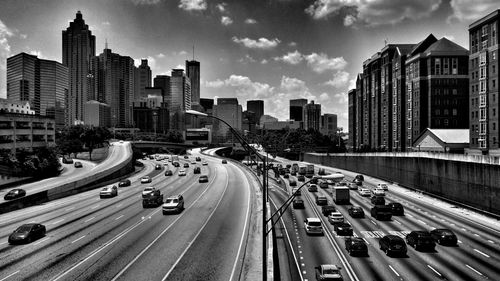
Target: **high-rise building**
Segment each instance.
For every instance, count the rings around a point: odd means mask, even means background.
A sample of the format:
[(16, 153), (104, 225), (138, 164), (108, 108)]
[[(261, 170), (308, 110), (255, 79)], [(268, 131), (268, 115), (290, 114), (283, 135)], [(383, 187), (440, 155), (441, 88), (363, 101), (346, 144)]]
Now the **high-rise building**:
[(204, 108), (204, 112), (210, 115), (212, 112), (214, 104), (214, 100), (212, 99), (205, 98), (201, 98), (200, 101), (200, 105)]
[(290, 114), (290, 120), (300, 121), (304, 121), (303, 114), (303, 108), (307, 103), (307, 99), (292, 99), (294, 100), (290, 100), (290, 104), (289, 108)]
[(68, 119), (71, 124), (81, 122), (84, 118), (84, 104), (89, 100), (88, 95), (89, 94), (87, 77), (89, 73), (89, 66), (91, 58), (95, 56), (95, 37), (92, 33), (83, 19), (80, 11), (78, 11), (75, 19), (66, 30), (62, 30), (62, 64), (68, 67), (69, 75)]
[(171, 100), (170, 85), (170, 76), (166, 75), (158, 75), (154, 78), (153, 83), (154, 87), (162, 89), (162, 95), (165, 102)]
[[(364, 112), (365, 108), (364, 107), (367, 102), (363, 93), (364, 89), (363, 82), (363, 74), (359, 73), (357, 76), (356, 85), (356, 96), (355, 100), (356, 104), (355, 107), (356, 115), (354, 123), (355, 138), (353, 141), (353, 148), (357, 151), (363, 147), (365, 138), (364, 133)], [(369, 123), (368, 121), (365, 123)]]
[(248, 100), (247, 103), (247, 111), (251, 111), (255, 113), (255, 119), (258, 125), (259, 123), (260, 125), (260, 118), (263, 114), (264, 116), (264, 101), (262, 100)]
[(324, 135), (332, 135), (336, 133), (337, 131), (337, 114), (332, 114), (326, 113), (320, 116), (320, 132)]
[(352, 89), (348, 91), (348, 133), (349, 137), (348, 142), (348, 150), (350, 150), (354, 148), (356, 148), (355, 143), (357, 136), (356, 126), (357, 122), (357, 113), (356, 109), (357, 102), (356, 97), (357, 99), (357, 94), (356, 89)]
[(93, 96), (96, 97), (99, 102), (109, 104), (111, 113), (111, 126), (116, 127), (128, 127), (133, 125), (132, 106), (132, 101), (134, 89), (134, 72), (135, 68), (133, 59), (128, 56), (123, 56), (113, 53), (111, 49), (105, 48), (100, 55), (92, 59), (90, 76), (95, 84), (93, 87), (96, 91)]
[(105, 127), (111, 127), (111, 111), (109, 105), (95, 100), (91, 100), (85, 103), (85, 114), (84, 123), (87, 125)]
[(134, 100), (135, 100), (146, 97), (146, 89), (147, 87), (151, 87), (152, 79), (152, 73), (150, 68), (148, 64), (148, 60), (146, 59), (141, 59), (141, 63), (139, 67), (135, 68), (136, 72), (135, 81)]
[(498, 39), (498, 32), (500, 17), (500, 10), (497, 10), (474, 22), (469, 27), (469, 36), (470, 48), (469, 65), (470, 93), (469, 97), (470, 111), (470, 147), (472, 151), (476, 150), (484, 154), (493, 154), (498, 155), (500, 152), (500, 118), (499, 120), (500, 109), (498, 99), (500, 99), (499, 92), (500, 72), (498, 60), (498, 50), (499, 46)]
[(321, 106), (320, 104), (315, 104), (313, 100), (308, 104), (306, 104), (303, 108), (303, 117), (304, 128), (305, 130), (312, 129), (319, 131), (320, 129)]
[(194, 104), (200, 104), (200, 62), (194, 60), (190, 61), (186, 60), (185, 63), (186, 74), (189, 78), (191, 83), (191, 103)]
[(173, 69), (171, 74), (170, 83), (170, 90), (171, 96), (170, 100), (164, 101), (167, 102), (170, 115), (170, 128), (174, 130), (183, 131), (185, 130), (185, 116), (184, 112), (191, 109), (191, 84), (190, 80), (184, 73), (183, 69)]
[[(217, 103), (214, 107), (213, 115), (225, 121), (232, 127), (237, 130), (242, 130), (242, 106), (238, 102), (237, 98), (218, 98)], [(220, 122), (215, 122), (217, 127), (215, 130), (218, 136), (229, 137), (230, 132), (228, 127)]]
[(60, 63), (55, 61), (39, 59), (35, 56), (24, 53), (20, 53), (7, 59), (7, 97), (9, 100), (23, 102), (28, 101), (35, 114), (54, 118), (56, 126), (59, 129), (70, 123), (66, 120), (66, 116), (68, 93), (69, 84), (68, 79), (68, 68)]

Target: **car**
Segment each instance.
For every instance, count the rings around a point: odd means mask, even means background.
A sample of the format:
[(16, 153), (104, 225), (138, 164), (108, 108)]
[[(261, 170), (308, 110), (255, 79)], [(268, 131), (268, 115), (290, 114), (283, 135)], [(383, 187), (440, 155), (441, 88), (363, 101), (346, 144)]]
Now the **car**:
[(103, 187), (100, 192), (100, 194), (99, 194), (101, 199), (109, 197), (114, 197), (118, 195), (118, 189), (116, 185), (108, 185), (110, 186)]
[(201, 183), (208, 182), (209, 180), (208, 176), (207, 175), (203, 175), (199, 177), (199, 183)]
[(196, 161), (192, 160), (194, 161), (191, 161), (191, 164), (194, 165), (196, 164)]
[(327, 205), (328, 202), (326, 196), (321, 195), (317, 195), (315, 199), (316, 204), (319, 205)]
[(189, 163), (184, 163), (183, 166), (185, 168), (189, 168)]
[(305, 208), (304, 203), (305, 202), (301, 199), (295, 199), (293, 202), (293, 208), (296, 209), (303, 209)]
[(186, 171), (184, 169), (180, 169), (182, 170), (179, 170), (178, 175), (181, 176), (186, 176)]
[(155, 170), (161, 170), (162, 166), (160, 164), (156, 164), (155, 166)]
[(336, 210), (335, 206), (331, 205), (325, 205), (327, 206), (322, 206), (322, 213), (324, 216), (328, 216), (330, 213), (335, 212), (336, 212)]
[(199, 156), (194, 159), (199, 162), (201, 161), (201, 156), (200, 158)]
[(318, 175), (326, 175), (326, 172), (324, 168), (319, 168), (318, 171)]
[(341, 268), (336, 265), (330, 264), (322, 264), (324, 265), (316, 266), (315, 269), (316, 280), (341, 281), (343, 280), (342, 273), (341, 275), (340, 269)]
[(365, 216), (364, 209), (359, 206), (351, 206), (348, 208), (348, 212), (351, 217), (356, 218), (364, 218)]
[(296, 194), (294, 195), (299, 196), (301, 195), (301, 190), (299, 188), (295, 187), (296, 188), (292, 188), (292, 194)]
[(454, 246), (456, 245), (458, 240), (456, 235), (452, 231), (448, 229), (441, 228), (439, 229), (435, 229), (430, 231), (430, 234), (432, 238), (433, 238), (435, 242), (441, 245), (449, 245)]
[(400, 237), (396, 235), (386, 235), (379, 239), (379, 249), (386, 253), (387, 257), (393, 254), (404, 256), (406, 256), (407, 251), (407, 247), (405, 241)]
[(182, 157), (185, 159), (189, 159), (189, 156), (185, 155)]
[(204, 166), (208, 165), (208, 162), (204, 161), (202, 163), (203, 167)]
[(375, 206), (371, 208), (370, 213), (372, 217), (378, 220), (391, 220), (392, 216), (391, 208), (389, 206), (385, 205), (375, 205)]
[(142, 182), (140, 183), (151, 183), (152, 181), (151, 177), (149, 176), (143, 176), (140, 181)]
[(184, 208), (184, 200), (182, 195), (178, 195), (176, 196), (168, 197), (165, 202), (162, 206), (162, 211), (164, 215), (165, 215), (172, 212), (180, 213)]
[(343, 181), (336, 183), (336, 186), (347, 186), (348, 185), (347, 182)]
[(11, 190), (4, 196), (4, 200), (11, 200), (23, 197), (26, 195), (26, 191), (24, 189), (16, 188)]
[(392, 215), (399, 216), (404, 216), (404, 208), (402, 204), (401, 203), (393, 202), (394, 203), (390, 203), (386, 204), (391, 208)]
[(436, 245), (434, 240), (428, 231), (418, 230), (420, 231), (412, 231), (408, 234), (406, 236), (406, 242), (407, 244), (412, 246), (417, 250), (425, 250), (434, 251)]
[(377, 188), (380, 188), (384, 190), (385, 191), (389, 190), (388, 189), (388, 185), (384, 183), (378, 183), (377, 186)]
[(314, 234), (323, 235), (323, 228), (320, 219), (315, 217), (309, 217), (311, 218), (306, 218), (304, 221), (304, 227), (307, 235), (308, 234), (309, 235)]
[(167, 169), (164, 174), (166, 176), (172, 176), (173, 174), (172, 170), (168, 169)]
[(305, 181), (305, 176), (303, 175), (299, 175), (297, 178), (298, 181), (303, 182)]
[(349, 254), (349, 255), (354, 256), (354, 255), (363, 256), (368, 256), (368, 248), (366, 242), (362, 238), (358, 237), (347, 237), (345, 240), (345, 248)]
[(172, 165), (175, 167), (180, 167), (180, 163), (176, 161), (175, 161), (171, 163), (173, 164)]
[(318, 188), (316, 184), (310, 184), (308, 188), (308, 191), (311, 192), (317, 192), (318, 190)]
[(148, 197), (157, 190), (155, 189), (157, 188), (149, 186), (151, 187), (146, 187), (142, 192), (142, 198), (144, 198)]
[(292, 176), (296, 176), (297, 174), (297, 172), (295, 171), (291, 171), (291, 173), (290, 173)]
[(328, 216), (328, 221), (333, 225), (335, 224), (344, 222), (344, 216), (337, 210), (333, 212), (331, 212)]
[(136, 160), (134, 163), (135, 166), (139, 167), (143, 167), (145, 165), (140, 161)]
[(225, 159), (223, 159), (222, 162), (222, 164), (227, 164), (227, 160)]
[(163, 165), (168, 167), (168, 163), (169, 162), (165, 161), (164, 160)]
[(73, 164), (73, 159), (68, 157), (63, 156), (62, 159), (62, 163), (65, 164)]
[(363, 185), (363, 181), (362, 181), (358, 179), (354, 179), (353, 182), (354, 183), (359, 186), (362, 186)]
[(385, 205), (385, 198), (382, 196), (372, 196), (371, 199), (371, 203), (375, 205)]
[(76, 161), (75, 163), (74, 161), (74, 167), (77, 168), (82, 168), (83, 166), (83, 165), (80, 161)]
[(369, 189), (365, 188), (359, 188), (358, 191), (359, 194), (364, 197), (368, 197), (371, 196), (371, 193)]
[(360, 174), (359, 174), (357, 175), (356, 175), (354, 179), (360, 181), (364, 181), (364, 176)]
[(20, 226), (9, 235), (8, 239), (8, 243), (11, 244), (30, 243), (35, 240), (44, 237), (46, 234), (46, 228), (44, 225), (37, 223), (30, 223), (28, 224), (24, 224)]
[(286, 172), (283, 176), (283, 178), (288, 179), (289, 178), (289, 174), (287, 173)]
[(195, 175), (196, 174), (200, 174), (201, 172), (201, 168), (199, 167), (195, 167), (193, 171)]
[(123, 179), (125, 180), (121, 180), (118, 184), (118, 187), (124, 187), (129, 186), (131, 185), (131, 181), (128, 179)]
[(357, 190), (358, 188), (358, 186), (354, 183), (350, 182), (352, 183), (348, 183), (347, 185), (349, 189), (353, 190)]
[(344, 222), (342, 222), (334, 224), (334, 230), (337, 234), (339, 236), (352, 236), (353, 234), (353, 230), (352, 226), (348, 223)]
[(291, 178), (289, 178), (289, 185), (292, 186), (297, 186), (297, 181), (296, 183), (295, 179)]
[(320, 181), (319, 183), (319, 187), (323, 189), (328, 188), (328, 183), (325, 181)]
[(371, 190), (373, 191), (371, 191), (373, 196), (385, 196), (385, 192), (382, 188), (377, 187), (377, 188)]

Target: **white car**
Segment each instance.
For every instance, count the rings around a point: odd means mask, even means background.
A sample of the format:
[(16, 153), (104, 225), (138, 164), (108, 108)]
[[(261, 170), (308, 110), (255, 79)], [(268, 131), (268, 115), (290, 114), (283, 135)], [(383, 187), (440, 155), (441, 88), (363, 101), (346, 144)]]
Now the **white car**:
[(180, 169), (182, 170), (179, 170), (178, 175), (181, 176), (186, 176), (186, 171), (184, 169)]
[(145, 176), (141, 178), (141, 183), (150, 183), (152, 181), (150, 176)]
[(336, 212), (331, 212), (328, 216), (328, 221), (332, 224), (334, 224), (344, 222), (344, 216), (338, 211), (334, 211)]
[(142, 197), (145, 198), (151, 195), (156, 189), (157, 188), (151, 187), (146, 187), (142, 192)]
[(100, 198), (111, 197), (117, 196), (118, 194), (118, 189), (116, 185), (111, 185), (109, 186), (103, 187), (100, 192)]
[(306, 234), (316, 234), (323, 235), (323, 230), (321, 222), (322, 221), (318, 218), (308, 218), (304, 220), (304, 223)]
[(361, 196), (367, 197), (371, 196), (371, 193), (369, 189), (365, 188), (359, 188), (358, 191)]
[(383, 188), (378, 187), (372, 190), (373, 197), (374, 196), (385, 196), (385, 192)]
[(388, 185), (384, 183), (379, 183), (377, 186), (377, 188), (381, 188), (385, 191), (389, 190), (388, 189)]

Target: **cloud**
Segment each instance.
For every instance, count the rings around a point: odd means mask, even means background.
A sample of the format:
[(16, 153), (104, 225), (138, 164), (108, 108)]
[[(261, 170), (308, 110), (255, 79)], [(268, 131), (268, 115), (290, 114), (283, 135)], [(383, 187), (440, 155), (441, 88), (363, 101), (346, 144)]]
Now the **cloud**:
[(498, 0), (476, 0), (472, 2), (469, 0), (451, 0), (450, 3), (453, 13), (448, 19), (449, 22), (453, 20), (464, 21), (473, 21), (481, 18), (485, 16), (491, 12), (499, 8)]
[(216, 5), (216, 7), (221, 13), (226, 12), (226, 9), (227, 3), (220, 3)]
[(110, 24), (110, 22), (108, 21), (104, 21), (106, 22), (102, 22), (102, 25), (106, 25), (109, 26)]
[(320, 102), (324, 101), (328, 101), (330, 99), (329, 94), (325, 93), (323, 93), (319, 96), (319, 100)]
[(260, 63), (263, 64), (267, 64), (268, 62), (268, 60), (266, 59), (262, 59)]
[(175, 69), (181, 69), (185, 70), (185, 65), (178, 64), (178, 65), (173, 68)]
[(207, 8), (207, 4), (205, 0), (180, 0), (180, 2), (178, 6), (180, 8), (187, 11), (197, 11), (206, 10)]
[(340, 70), (345, 68), (347, 64), (343, 57), (328, 58), (327, 54), (322, 53), (318, 54), (317, 53), (313, 53), (304, 57), (306, 61), (310, 68), (317, 73), (321, 73), (327, 70)]
[(205, 83), (204, 83), (206, 87), (213, 88), (222, 88), (225, 84), (225, 82), (219, 79), (218, 79), (214, 81), (205, 81)]
[(302, 54), (296, 50), (294, 51), (296, 52), (289, 52), (288, 54), (284, 55), (281, 57), (275, 57), (274, 60), (278, 61), (282, 61), (289, 64), (294, 65), (296, 65), (302, 62), (303, 58)]
[(255, 19), (251, 18), (247, 18), (244, 22), (247, 24), (256, 24), (257, 22)]
[(232, 37), (232, 41), (236, 43), (240, 44), (248, 48), (255, 49), (270, 49), (276, 47), (280, 42), (280, 40), (276, 38), (271, 40), (270, 40), (266, 38), (260, 38), (257, 40), (252, 39), (248, 38), (242, 38), (240, 39), (236, 37)]
[(157, 4), (163, 0), (132, 0), (132, 2), (136, 5), (153, 5)]
[(297, 43), (292, 41), (292, 42), (289, 43), (288, 46), (293, 47), (297, 46)]
[(158, 58), (163, 58), (166, 56), (162, 53), (160, 53), (155, 56)]
[(31, 50), (30, 49), (29, 54), (37, 56), (40, 59), (46, 59), (48, 58), (44, 56), (40, 50)]
[(256, 62), (256, 60), (248, 54), (246, 54), (245, 57), (242, 58), (237, 61), (244, 64), (250, 63), (252, 63)]
[[(407, 19), (415, 20), (420, 18), (429, 17), (431, 13), (439, 8), (442, 0), (421, 0), (417, 1), (399, 0), (380, 0), (376, 1), (354, 0), (316, 0), (304, 11), (314, 19), (326, 19), (331, 16), (340, 16), (344, 17), (344, 25), (351, 26), (357, 21), (369, 26), (388, 24), (395, 24)], [(462, 0), (464, 3), (468, 0)]]
[(12, 37), (14, 34), (11, 29), (9, 29), (0, 19), (0, 97), (6, 97), (6, 62), (7, 58), (11, 55), (11, 49), (8, 38)]
[(184, 56), (188, 54), (188, 52), (183, 50), (182, 50), (177, 54), (180, 56)]
[(138, 58), (134, 59), (134, 63), (137, 68), (141, 63), (142, 59), (147, 59), (148, 61), (148, 65), (153, 73), (159, 73), (160, 71), (160, 69), (157, 69), (156, 59), (154, 57), (150, 56), (142, 58)]
[(21, 39), (27, 39), (28, 37), (29, 36), (25, 34), (21, 34), (19, 35)]
[(333, 78), (325, 83), (327, 85), (337, 88), (345, 87), (347, 84), (349, 80), (349, 73), (345, 71), (337, 71), (333, 76)]
[(233, 23), (233, 21), (230, 17), (226, 16), (222, 16), (221, 19), (221, 23), (226, 26), (227, 26)]

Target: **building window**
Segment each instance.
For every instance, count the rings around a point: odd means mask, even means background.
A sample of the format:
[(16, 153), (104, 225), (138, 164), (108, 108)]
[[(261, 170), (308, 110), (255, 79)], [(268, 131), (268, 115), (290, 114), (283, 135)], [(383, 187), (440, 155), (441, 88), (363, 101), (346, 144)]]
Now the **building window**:
[(438, 116), (440, 115), (440, 109), (436, 109), (435, 111), (435, 115)]
[(452, 58), (452, 73), (450, 73), (454, 75), (458, 74), (458, 66), (457, 68), (458, 63), (458, 59), (456, 58)]
[(457, 109), (453, 108), (455, 109), (452, 109), (452, 114), (453, 116), (457, 116)]
[(443, 58), (443, 74), (445, 75), (449, 74), (449, 58)]
[(441, 75), (441, 62), (440, 58), (436, 58), (435, 61), (435, 75)]
[(487, 25), (484, 25), (482, 28), (482, 37), (488, 36), (487, 35)]
[(492, 65), (492, 73), (496, 73), (496, 65)]
[(496, 60), (496, 51), (493, 51), (492, 54), (492, 60)]
[(444, 125), (446, 128), (449, 124), (449, 120), (448, 119), (444, 119)]
[(443, 113), (446, 117), (449, 113), (448, 109), (444, 109)]
[(492, 83), (492, 88), (496, 88), (496, 82), (493, 78)]
[(482, 52), (483, 53), (480, 53), (479, 58), (480, 62), (479, 60), (479, 65), (483, 65), (486, 64), (486, 52)]
[(496, 108), (493, 108), (492, 111), (492, 115), (495, 116), (496, 116)]

